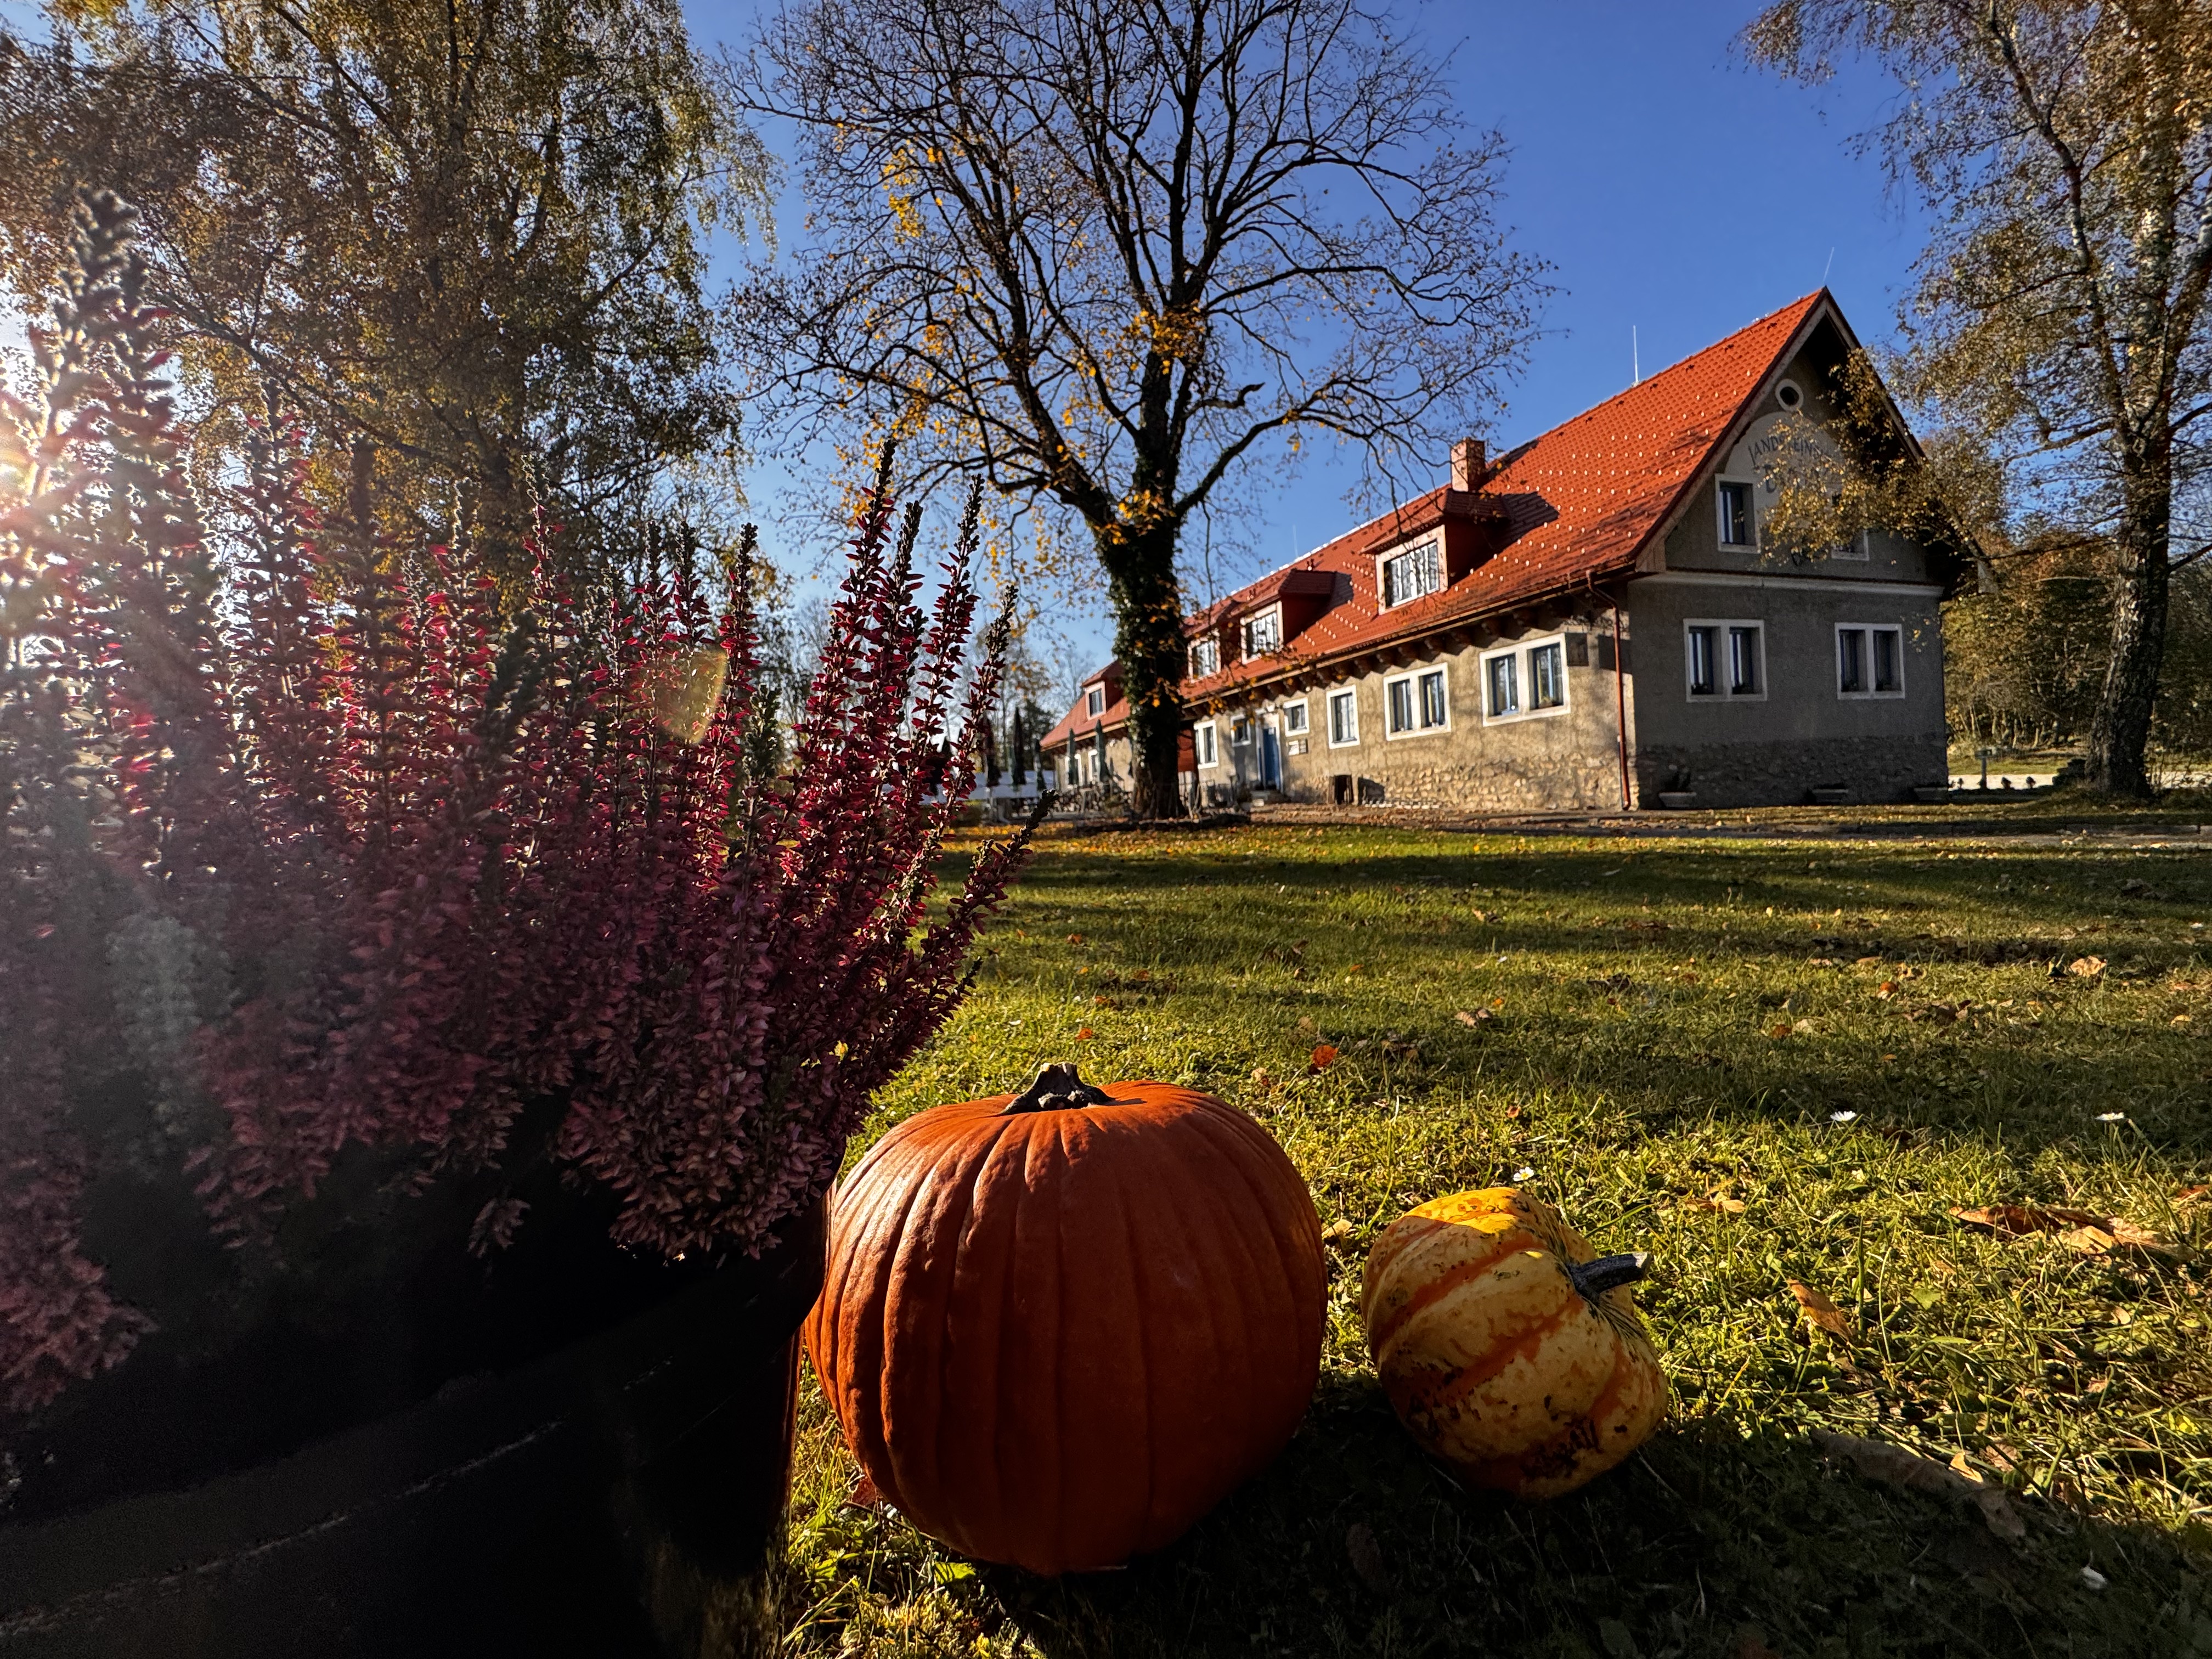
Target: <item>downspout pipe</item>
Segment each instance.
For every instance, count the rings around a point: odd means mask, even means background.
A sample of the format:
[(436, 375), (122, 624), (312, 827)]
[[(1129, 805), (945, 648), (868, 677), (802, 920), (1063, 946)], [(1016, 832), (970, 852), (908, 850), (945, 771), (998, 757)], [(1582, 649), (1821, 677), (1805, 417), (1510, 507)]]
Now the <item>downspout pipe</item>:
[(1619, 594), (1612, 595), (1612, 625), (1615, 648), (1614, 659), (1616, 690), (1616, 719), (1622, 811), (1632, 810), (1632, 804), (1626, 724), (1625, 659), (1621, 628), (1621, 601)]

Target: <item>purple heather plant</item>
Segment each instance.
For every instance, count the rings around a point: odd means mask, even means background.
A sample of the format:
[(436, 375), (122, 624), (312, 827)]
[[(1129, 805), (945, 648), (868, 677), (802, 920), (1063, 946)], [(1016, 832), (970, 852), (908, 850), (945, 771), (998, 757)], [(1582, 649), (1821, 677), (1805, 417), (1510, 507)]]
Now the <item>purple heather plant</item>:
[[(586, 605), (543, 568), (528, 594), (504, 594), (462, 545), (408, 550), (379, 534), (364, 453), (343, 510), (318, 516), (295, 430), (275, 417), (258, 432), (249, 476), (205, 516), (188, 482), (189, 447), (161, 379), (162, 318), (144, 303), (128, 206), (101, 194), (80, 209), (77, 272), (33, 344), (41, 384), (0, 418), (0, 1410), (26, 1413), (127, 1353), (155, 1318), (116, 1295), (83, 1238), (82, 1208), (109, 1160), (187, 1169), (210, 1224), (244, 1248), (275, 1249), (284, 1218), (368, 1153), (390, 1190), (420, 1191), (550, 1157), (615, 1194), (613, 1243), (665, 1254), (757, 1250), (825, 1189), (872, 1094), (940, 1027), (966, 990), (975, 935), (1026, 856), (1029, 830), (991, 843), (933, 921), (934, 870), (1000, 672), (1004, 617), (963, 690), (977, 514), (972, 498), (933, 606), (919, 605), (917, 503), (894, 532), (888, 460), (863, 508), (787, 777), (756, 776), (744, 760), (756, 648), (745, 582), (750, 534), (718, 588), (682, 560)], [(465, 1244), (495, 1251), (532, 1220), (511, 1188), (485, 1201)]]

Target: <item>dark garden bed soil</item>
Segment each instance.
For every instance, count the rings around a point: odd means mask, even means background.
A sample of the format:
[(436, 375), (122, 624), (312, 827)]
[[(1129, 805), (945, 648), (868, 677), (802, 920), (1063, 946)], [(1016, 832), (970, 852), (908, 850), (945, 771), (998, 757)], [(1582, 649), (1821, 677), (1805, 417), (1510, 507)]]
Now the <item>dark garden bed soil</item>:
[(0, 1528), (0, 1655), (266, 1655), (741, 1653), (752, 1644), (764, 1548), (780, 1517), (787, 1478), (797, 1328), (820, 1285), (823, 1231), (817, 1209), (761, 1259), (665, 1265), (613, 1249), (597, 1205), (550, 1201), (507, 1252), (483, 1261), (455, 1248), (319, 1265), (315, 1297), (236, 1283), (238, 1252), (206, 1259), (188, 1231), (121, 1276), (159, 1273), (250, 1304), (262, 1316), (245, 1331), (224, 1317), (155, 1333), (121, 1366), (70, 1392), (8, 1445), (14, 1497)]

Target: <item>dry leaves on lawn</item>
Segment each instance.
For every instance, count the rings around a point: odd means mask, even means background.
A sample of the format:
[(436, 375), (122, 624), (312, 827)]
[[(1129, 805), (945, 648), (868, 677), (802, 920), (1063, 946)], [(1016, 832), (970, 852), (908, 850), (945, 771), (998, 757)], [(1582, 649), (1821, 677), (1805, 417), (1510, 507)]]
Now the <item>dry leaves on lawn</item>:
[(1848, 1462), (1863, 1477), (1896, 1487), (1920, 1492), (1976, 1506), (1991, 1533), (2015, 1543), (2026, 1537), (2027, 1522), (2001, 1488), (1889, 1443), (1814, 1429), (1810, 1437), (1817, 1449), (1830, 1460)]
[(2166, 1239), (2123, 1218), (2100, 1214), (2070, 1206), (2002, 1204), (1953, 1210), (1955, 1218), (2010, 1241), (2047, 1232), (2066, 1247), (2087, 1255), (2104, 1255), (2118, 1247), (2163, 1252), (2172, 1249)]
[(1455, 1012), (1455, 1018), (1461, 1024), (1472, 1028), (1478, 1028), (1494, 1022), (1499, 1018), (1494, 1009), (1486, 1007), (1472, 1011), (1462, 1010)]
[(1352, 1237), (1354, 1229), (1347, 1219), (1339, 1218), (1322, 1230), (1321, 1237), (1326, 1246), (1332, 1246), (1349, 1241)]
[(1793, 1279), (1786, 1282), (1805, 1319), (1827, 1334), (1847, 1343), (1851, 1340), (1852, 1334), (1848, 1318), (1826, 1293), (1817, 1288)]
[(1683, 1200), (1685, 1206), (1692, 1209), (1738, 1215), (1744, 1213), (1747, 1206), (1745, 1201), (1730, 1196), (1724, 1188), (1708, 1196), (1692, 1195)]
[(1315, 1046), (1310, 1055), (1310, 1069), (1316, 1073), (1325, 1070), (1338, 1059), (1339, 1050), (1335, 1046), (1325, 1043)]
[(1371, 1591), (1385, 1596), (1390, 1594), (1391, 1582), (1379, 1543), (1370, 1527), (1363, 1521), (1351, 1525), (1346, 1537), (1346, 1552), (1355, 1572)]
[(2081, 977), (2094, 977), (2104, 973), (2107, 965), (2105, 959), (2093, 955), (2074, 959), (2068, 966), (2065, 971), (2069, 975)]

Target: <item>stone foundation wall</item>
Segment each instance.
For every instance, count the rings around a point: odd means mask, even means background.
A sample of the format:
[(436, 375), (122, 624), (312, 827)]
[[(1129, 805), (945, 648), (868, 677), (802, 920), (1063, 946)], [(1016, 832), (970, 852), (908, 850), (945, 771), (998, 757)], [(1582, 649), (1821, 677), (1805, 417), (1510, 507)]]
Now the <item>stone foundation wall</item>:
[(1944, 736), (1937, 732), (1922, 735), (1870, 736), (1697, 745), (1638, 744), (1632, 758), (1639, 806), (1656, 808), (1660, 791), (1687, 787), (1697, 808), (1802, 804), (1815, 787), (1846, 788), (1853, 803), (1879, 803), (1908, 799), (1914, 787), (1944, 783), (1948, 776)]
[[(1310, 775), (1287, 783), (1281, 799), (1305, 804), (1442, 805), (1478, 813), (1618, 809), (1620, 802), (1618, 757), (1609, 751), (1592, 756), (1535, 753), (1456, 764), (1440, 758), (1427, 763), (1387, 762), (1358, 769), (1348, 763), (1344, 773), (1316, 780)], [(1354, 799), (1338, 802), (1333, 781), (1337, 775), (1352, 777)]]

